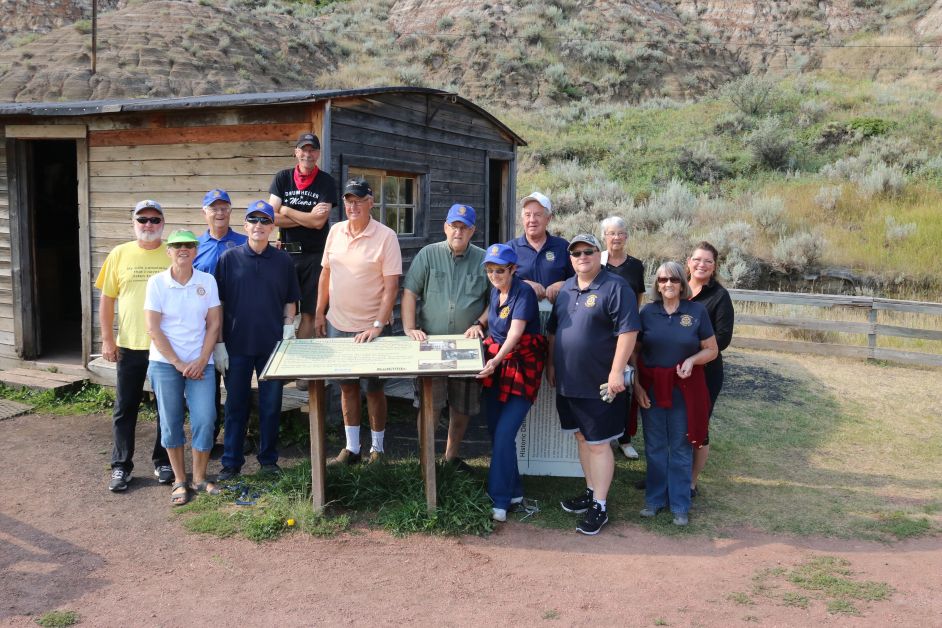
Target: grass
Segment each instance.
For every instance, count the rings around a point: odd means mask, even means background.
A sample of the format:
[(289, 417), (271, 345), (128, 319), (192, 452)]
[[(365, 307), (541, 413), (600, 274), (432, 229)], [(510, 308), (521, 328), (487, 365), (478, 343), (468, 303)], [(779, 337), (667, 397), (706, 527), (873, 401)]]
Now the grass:
[(845, 559), (831, 556), (812, 556), (803, 562), (790, 568), (781, 567), (762, 569), (753, 576), (753, 588), (751, 593), (734, 593), (727, 597), (736, 596), (736, 602), (743, 604), (752, 604), (763, 600), (804, 609), (809, 608), (813, 602), (823, 603), (830, 614), (862, 615), (866, 608), (866, 603), (884, 601), (890, 598), (895, 591), (886, 583), (858, 579), (850, 567), (851, 563)]
[[(215, 497), (203, 496), (177, 511), (183, 517), (184, 525), (190, 531), (224, 537), (240, 535), (258, 542), (274, 539), (290, 531), (299, 531), (318, 536), (332, 536), (359, 524), (385, 529), (395, 535), (419, 533), (450, 535), (468, 534), (481, 535), (491, 532), (490, 504), (480, 480), (447, 468), (438, 468), (439, 508), (431, 513), (427, 512), (419, 463), (414, 459), (404, 459), (383, 464), (328, 468), (327, 493), (332, 500), (323, 514), (314, 514), (310, 500), (310, 463), (304, 462), (288, 469), (280, 476), (242, 476), (238, 482), (226, 484), (223, 494)], [(243, 507), (235, 503), (239, 498), (253, 504)]]
[(58, 610), (45, 613), (34, 620), (37, 624), (46, 628), (62, 628), (78, 624), (80, 619), (78, 613), (68, 610)]
[(93, 384), (86, 383), (77, 390), (57, 395), (52, 391), (35, 391), (23, 388), (19, 389), (0, 384), (0, 397), (29, 404), (34, 406), (33, 412), (63, 416), (64, 415), (110, 413), (114, 403), (114, 389)]

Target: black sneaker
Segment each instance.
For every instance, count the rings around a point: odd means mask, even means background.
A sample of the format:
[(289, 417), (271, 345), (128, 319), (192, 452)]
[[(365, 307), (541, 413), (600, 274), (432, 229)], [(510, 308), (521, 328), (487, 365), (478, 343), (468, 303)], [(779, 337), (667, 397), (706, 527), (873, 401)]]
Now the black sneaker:
[(473, 470), (472, 467), (459, 457), (449, 460), (443, 459), (443, 465), (449, 465), (453, 467), (455, 471), (468, 474), (473, 474)]
[(282, 469), (275, 463), (267, 464), (261, 465), (259, 473), (263, 474), (272, 475), (278, 475), (282, 474)]
[(239, 475), (241, 470), (238, 468), (227, 467), (223, 467), (219, 473), (217, 477), (218, 481), (226, 481), (231, 479)]
[(109, 490), (115, 492), (127, 490), (128, 484), (132, 480), (131, 472), (127, 471), (120, 467), (116, 467), (112, 469), (111, 478), (109, 485)]
[(158, 483), (163, 484), (169, 484), (175, 480), (175, 475), (171, 466), (169, 465), (159, 465), (154, 470), (154, 476), (157, 477)]
[(601, 529), (608, 521), (607, 513), (598, 502), (593, 502), (592, 506), (586, 512), (584, 517), (581, 522), (577, 525), (576, 530), (581, 533), (587, 535), (597, 535)]
[(563, 510), (572, 513), (584, 513), (591, 507), (594, 502), (593, 497), (593, 491), (590, 489), (586, 489), (584, 493), (575, 497), (561, 501), (560, 504)]

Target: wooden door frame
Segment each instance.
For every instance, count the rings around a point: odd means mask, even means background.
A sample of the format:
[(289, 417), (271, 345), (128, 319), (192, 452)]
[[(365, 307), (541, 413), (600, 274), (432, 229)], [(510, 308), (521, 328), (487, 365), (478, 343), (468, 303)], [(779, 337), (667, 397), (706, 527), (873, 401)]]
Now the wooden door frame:
[(31, 149), (30, 140), (74, 140), (76, 147), (76, 166), (79, 231), (79, 255), (81, 303), (82, 365), (88, 365), (91, 351), (93, 314), (92, 302), (91, 253), (87, 130), (85, 125), (10, 125), (5, 128), (7, 141), (10, 220), (11, 258), (15, 349), (21, 359), (35, 359), (38, 353), (39, 311), (36, 294), (35, 265), (32, 229), (36, 227), (30, 223), (29, 200)]

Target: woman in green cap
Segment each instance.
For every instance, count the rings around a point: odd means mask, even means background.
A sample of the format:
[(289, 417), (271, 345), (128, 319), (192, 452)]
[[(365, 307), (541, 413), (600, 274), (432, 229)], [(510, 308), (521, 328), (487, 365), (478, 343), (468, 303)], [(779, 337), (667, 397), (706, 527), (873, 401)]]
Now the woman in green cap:
[[(212, 444), (216, 409), (213, 370), (213, 349), (218, 338), (221, 322), (221, 310), (216, 281), (212, 275), (193, 268), (198, 242), (194, 234), (186, 230), (176, 230), (167, 238), (167, 251), (172, 263), (167, 270), (152, 276), (148, 281), (144, 306), (147, 325), (151, 340), (148, 373), (157, 401), (161, 425), (161, 443), (167, 450), (175, 477), (170, 501), (175, 507), (189, 502), (189, 490), (217, 494), (219, 489), (205, 479)], [(192, 484), (187, 486), (184, 456), (184, 417), (189, 409), (192, 438)]]

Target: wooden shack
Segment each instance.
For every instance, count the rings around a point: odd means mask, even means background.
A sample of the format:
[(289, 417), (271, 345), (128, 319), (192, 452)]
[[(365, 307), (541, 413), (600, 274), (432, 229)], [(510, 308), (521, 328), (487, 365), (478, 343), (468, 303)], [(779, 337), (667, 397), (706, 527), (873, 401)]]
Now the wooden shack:
[[(185, 226), (203, 232), (202, 194), (216, 186), (228, 190), (234, 200), (234, 226), (240, 229), (239, 210), (255, 199), (267, 199), (272, 176), (278, 169), (294, 166), (293, 147), (299, 134), (313, 130), (322, 142), (321, 164), (340, 184), (353, 175), (362, 175), (373, 181), (377, 204), (376, 216), (398, 231), (406, 264), (423, 244), (443, 239), (443, 220), (452, 203), (468, 203), (478, 210), (477, 245), (507, 240), (514, 234), (515, 150), (526, 142), (485, 110), (453, 93), (424, 88), (388, 87), (376, 88), (160, 99), (0, 104), (0, 230), (0, 368), (32, 362), (86, 365), (100, 346), (94, 279), (110, 249), (133, 238), (130, 210), (138, 200), (153, 198), (165, 207), (166, 231)], [(331, 222), (341, 219), (337, 208)]]

